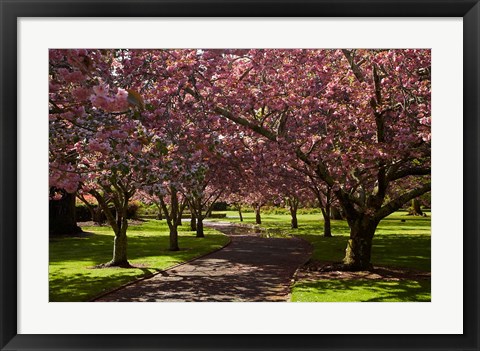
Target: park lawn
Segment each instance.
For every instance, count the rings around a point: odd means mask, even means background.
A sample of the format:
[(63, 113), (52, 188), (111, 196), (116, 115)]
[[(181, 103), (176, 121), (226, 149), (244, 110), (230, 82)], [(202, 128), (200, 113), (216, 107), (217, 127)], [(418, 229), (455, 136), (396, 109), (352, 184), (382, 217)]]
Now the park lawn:
[[(399, 211), (387, 217), (380, 222), (373, 240), (372, 255), (372, 263), (377, 266), (386, 266), (423, 271), (431, 271), (431, 217), (419, 217), (407, 216), (405, 212)], [(416, 281), (410, 280), (395, 281), (375, 280), (362, 280), (320, 280), (313, 282), (296, 282), (292, 289), (292, 301), (430, 301), (431, 291), (429, 280)], [(313, 260), (338, 262), (343, 259), (349, 235), (349, 230), (347, 222), (343, 220), (331, 220), (332, 238), (323, 238), (323, 222), (321, 213), (313, 214), (298, 214), (298, 229), (291, 229), (290, 224), (291, 215), (281, 214), (262, 214), (262, 227), (271, 230), (294, 234), (310, 242), (314, 248), (312, 256)], [(223, 221), (239, 222), (238, 213), (234, 211), (226, 211), (227, 217), (215, 221)], [(255, 213), (247, 212), (243, 214), (245, 224), (255, 224)]]
[(384, 280), (346, 279), (329, 280), (319, 280), (312, 282), (296, 282), (292, 290), (292, 301), (295, 302), (414, 302), (431, 302), (431, 284), (430, 280), (421, 280), (417, 281), (411, 280), (387, 281)]
[(130, 263), (138, 268), (127, 269), (121, 268), (108, 268), (98, 269), (92, 268), (99, 264), (108, 262), (112, 256), (114, 234), (110, 227), (82, 227), (86, 233), (78, 237), (71, 237), (51, 238), (49, 245), (49, 300), (53, 302), (68, 301), (68, 302), (87, 301), (100, 294), (137, 279), (205, 254), (220, 248), (229, 242), (228, 237), (210, 228), (205, 228), (205, 238), (196, 238), (194, 232), (188, 231), (189, 227), (185, 224), (179, 228), (179, 241), (180, 251), (174, 252), (168, 251), (168, 228), (165, 221), (148, 220), (140, 225), (130, 225), (127, 232), (128, 240), (128, 255)]
[[(406, 212), (399, 211), (387, 217), (380, 222), (373, 240), (372, 255), (372, 264), (403, 268), (425, 271), (430, 271), (431, 245), (431, 217), (420, 217), (406, 216)], [(312, 259), (323, 261), (331, 261), (338, 262), (343, 259), (349, 235), (348, 223), (344, 220), (331, 220), (332, 238), (323, 238), (323, 225), (322, 214), (298, 214), (298, 229), (290, 229), (290, 215), (278, 214), (262, 214), (262, 228), (270, 229), (293, 234), (309, 241), (314, 247)], [(239, 223), (238, 213), (234, 211), (223, 211), (227, 214), (227, 218), (211, 219), (213, 221), (228, 221)], [(250, 211), (243, 214), (245, 224), (255, 224), (255, 214)]]

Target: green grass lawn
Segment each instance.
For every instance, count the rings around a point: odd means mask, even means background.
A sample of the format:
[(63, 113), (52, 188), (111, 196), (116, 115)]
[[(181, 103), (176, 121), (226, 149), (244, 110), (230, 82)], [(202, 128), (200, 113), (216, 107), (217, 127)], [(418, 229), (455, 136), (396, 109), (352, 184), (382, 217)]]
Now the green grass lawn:
[(292, 301), (297, 302), (409, 302), (413, 301), (422, 302), (430, 302), (430, 296), (431, 284), (429, 280), (414, 281), (412, 280), (390, 281), (354, 280), (320, 280), (313, 282), (297, 282), (294, 287), (292, 294)]
[[(380, 222), (373, 240), (372, 255), (372, 264), (379, 266), (386, 266), (425, 271), (431, 271), (431, 217), (420, 217), (406, 216), (406, 212), (399, 211), (387, 217)], [(292, 289), (292, 301), (430, 301), (430, 281), (405, 281), (349, 280), (321, 280), (314, 282), (297, 282)], [(331, 220), (332, 238), (323, 238), (323, 225), (322, 214), (298, 214), (299, 229), (290, 229), (290, 216), (279, 214), (263, 214), (261, 227), (278, 231), (294, 234), (309, 241), (314, 247), (312, 259), (323, 261), (333, 261), (338, 262), (343, 259), (349, 235), (348, 224), (343, 220)], [(227, 218), (214, 221), (224, 221), (239, 222), (238, 213), (234, 211), (226, 211)], [(247, 212), (243, 214), (245, 224), (255, 224), (255, 213)]]
[(128, 282), (212, 251), (221, 247), (229, 241), (228, 237), (210, 228), (205, 228), (205, 238), (196, 238), (187, 225), (179, 226), (179, 245), (181, 250), (176, 252), (168, 251), (168, 228), (165, 221), (149, 220), (139, 225), (130, 225), (128, 229), (128, 256), (131, 264), (140, 267), (131, 269), (117, 268), (94, 269), (93, 266), (107, 262), (112, 258), (114, 232), (108, 227), (83, 227), (86, 234), (80, 237), (73, 237), (51, 238), (49, 246), (49, 297), (51, 302), (64, 301), (86, 301), (103, 292), (108, 291)]
[[(406, 216), (406, 212), (397, 212), (381, 220), (373, 240), (372, 255), (372, 264), (408, 268), (425, 271), (430, 271), (431, 243), (430, 232), (431, 234), (430, 217), (420, 217)], [(322, 214), (304, 214), (298, 215), (299, 229), (290, 229), (290, 215), (266, 214), (262, 215), (262, 228), (273, 229), (294, 234), (311, 242), (314, 246), (313, 259), (324, 261), (341, 261), (344, 256), (349, 234), (348, 224), (343, 220), (332, 220), (331, 225), (333, 238), (323, 238), (323, 225)], [(211, 221), (229, 221), (239, 223), (237, 211), (225, 211), (227, 218), (213, 219)], [(243, 214), (245, 224), (255, 224), (255, 215), (251, 211)], [(401, 222), (402, 218), (406, 222)]]

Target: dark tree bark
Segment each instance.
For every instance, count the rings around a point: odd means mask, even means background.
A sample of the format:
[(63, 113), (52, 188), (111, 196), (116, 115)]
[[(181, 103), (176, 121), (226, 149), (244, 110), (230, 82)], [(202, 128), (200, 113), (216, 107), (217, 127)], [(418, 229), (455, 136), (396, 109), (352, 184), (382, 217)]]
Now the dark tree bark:
[(204, 236), (203, 219), (206, 217), (203, 213), (203, 206), (202, 199), (200, 198), (196, 198), (190, 201), (190, 207), (191, 211), (196, 219), (196, 223), (195, 227), (196, 235), (197, 238), (203, 238)]
[(62, 193), (62, 198), (59, 200), (49, 200), (49, 232), (51, 236), (60, 235), (67, 235), (76, 234), (82, 232), (82, 229), (77, 225), (76, 221), (75, 194), (70, 194), (62, 190), (56, 190)]
[(190, 227), (192, 231), (196, 231), (197, 227), (196, 223), (196, 219), (195, 215), (192, 210), (191, 212)]
[(331, 213), (326, 209), (328, 208), (321, 208), (322, 216), (323, 214), (324, 224), (324, 231), (323, 236), (326, 237), (332, 237), (331, 228), (331, 222), (329, 213)]
[(350, 238), (347, 245), (345, 257), (343, 262), (347, 270), (351, 270), (355, 271), (360, 270), (368, 270), (372, 269), (371, 259), (372, 241), (374, 234), (378, 224), (377, 220), (371, 217), (365, 216), (359, 216), (350, 226)]
[(255, 207), (255, 212), (256, 224), (262, 224), (261, 218), (261, 214), (260, 209), (261, 211), (261, 207), (262, 206), (258, 205), (256, 206)]
[(170, 228), (169, 237), (169, 251), (178, 251), (180, 250), (178, 242), (178, 229), (176, 228)]
[(293, 229), (297, 229), (298, 227), (298, 221), (297, 217), (296, 210), (290, 210), (291, 216), (291, 228)]
[(178, 227), (181, 223), (183, 211), (186, 205), (186, 199), (181, 203), (179, 202), (178, 193), (177, 189), (174, 186), (170, 186), (169, 190), (170, 194), (170, 207), (169, 209), (163, 198), (159, 196), (160, 201), (160, 205), (163, 210), (167, 223), (169, 227), (169, 251), (178, 251), (180, 250), (178, 242)]
[(196, 195), (187, 193), (188, 204), (192, 213), (196, 219), (196, 238), (205, 238), (204, 232), (203, 221), (206, 218), (207, 214), (211, 213), (213, 204), (217, 201), (220, 196), (222, 192), (213, 193), (206, 195), (202, 192)]
[[(96, 198), (99, 205), (102, 209), (107, 219), (107, 221), (112, 228), (115, 235), (114, 239), (113, 256), (111, 261), (100, 266), (107, 267), (117, 267), (128, 268), (132, 266), (128, 263), (127, 250), (127, 231), (128, 227), (127, 212), (129, 200), (133, 194), (135, 190), (127, 190), (127, 187), (119, 181), (112, 178), (112, 184), (113, 188), (105, 187), (103, 189), (105, 193), (101, 194), (96, 190), (91, 190), (91, 194)], [(110, 199), (113, 203), (115, 208), (110, 208), (109, 203)], [(114, 210), (115, 214), (111, 211)]]
[(196, 237), (199, 238), (204, 238), (205, 234), (204, 236), (203, 219), (201, 216), (197, 218), (196, 233)]
[(127, 237), (126, 232), (128, 226), (125, 219), (125, 222), (119, 231), (115, 232), (113, 256), (112, 261), (106, 264), (106, 266), (130, 267), (127, 257)]
[(291, 216), (291, 228), (296, 229), (298, 228), (297, 212), (299, 204), (299, 200), (295, 198), (289, 198), (288, 197), (287, 202)]
[[(331, 228), (330, 214), (331, 210), (331, 189), (332, 188), (328, 187), (326, 192), (322, 193), (318, 187), (314, 185), (311, 189), (312, 189), (317, 199), (323, 218), (324, 225), (324, 229), (323, 236), (326, 237), (332, 237)], [(322, 198), (325, 197), (325, 199)]]
[(420, 202), (419, 203), (418, 199), (412, 199), (411, 204), (411, 213), (409, 214), (416, 216), (422, 216), (423, 214), (422, 209), (421, 211)]
[[(114, 240), (113, 256), (111, 261), (102, 266), (109, 267), (122, 267), (126, 268), (131, 267), (128, 261), (127, 254), (127, 232), (128, 224), (126, 216), (126, 205), (124, 210), (116, 210), (115, 226), (112, 226), (115, 235)], [(109, 216), (107, 213), (107, 219)], [(110, 212), (110, 209), (107, 210)]]
[(238, 206), (238, 210), (240, 222), (243, 222), (243, 217), (241, 209), (241, 206)]
[(157, 220), (163, 220), (163, 212), (161, 206), (159, 206), (157, 205), (158, 212), (157, 213)]

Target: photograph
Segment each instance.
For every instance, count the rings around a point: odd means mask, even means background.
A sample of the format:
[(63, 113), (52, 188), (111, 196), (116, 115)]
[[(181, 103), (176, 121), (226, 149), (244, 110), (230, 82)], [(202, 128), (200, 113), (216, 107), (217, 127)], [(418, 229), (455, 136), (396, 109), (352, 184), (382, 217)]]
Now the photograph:
[(156, 49), (50, 48), (48, 52), (48, 126), (49, 189), (48, 200), (48, 289), (51, 302), (431, 302), (431, 179), (431, 90), (431, 48), (225, 48)]
[(262, 351), (479, 350), (480, 325), (478, 304), (480, 273), (479, 218), (480, 74), (480, 0), (293, 0), (147, 0), (86, 0), (22, 1), (0, 0), (0, 324), (0, 351), (55, 350)]

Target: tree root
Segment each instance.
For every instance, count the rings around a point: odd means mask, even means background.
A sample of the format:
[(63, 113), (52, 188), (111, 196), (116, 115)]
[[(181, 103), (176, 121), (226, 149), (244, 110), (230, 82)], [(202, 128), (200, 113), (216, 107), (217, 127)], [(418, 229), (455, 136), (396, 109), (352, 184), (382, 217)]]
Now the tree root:
[(365, 271), (373, 272), (374, 271), (374, 267), (370, 263), (370, 265), (366, 267), (357, 265), (352, 265), (341, 263), (332, 263), (334, 264), (329, 264), (325, 265), (318, 270), (321, 272), (344, 271), (348, 272)]
[(94, 266), (94, 268), (102, 269), (103, 268), (134, 268), (128, 261), (120, 262), (115, 262), (112, 261), (105, 263)]

